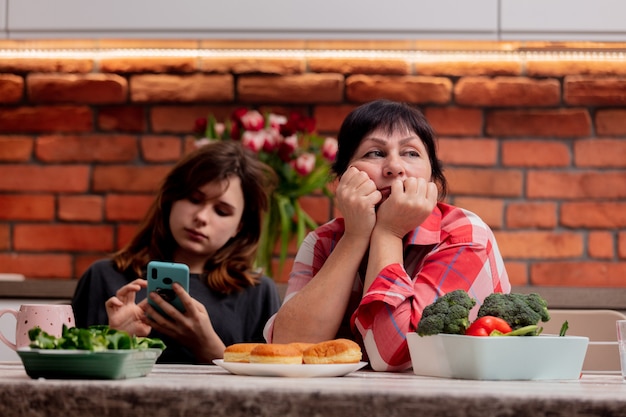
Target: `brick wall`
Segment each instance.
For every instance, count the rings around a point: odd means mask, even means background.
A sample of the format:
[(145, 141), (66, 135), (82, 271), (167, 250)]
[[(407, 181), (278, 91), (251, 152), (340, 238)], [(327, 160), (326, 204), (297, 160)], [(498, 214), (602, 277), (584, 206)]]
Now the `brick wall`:
[[(426, 43), (422, 42), (340, 43), (277, 42), (271, 45), (251, 42), (78, 42), (61, 43), (62, 48), (96, 48), (92, 55), (0, 55), (0, 272), (16, 272), (31, 277), (66, 280), (77, 279), (90, 263), (126, 243), (150, 203), (161, 178), (182, 154), (191, 148), (194, 120), (211, 112), (221, 118), (239, 106), (259, 106), (277, 111), (295, 108), (316, 117), (320, 133), (335, 134), (344, 116), (359, 103), (382, 97), (415, 103), (423, 110), (439, 135), (440, 154), (450, 186), (449, 202), (478, 212), (494, 230), (514, 285), (581, 287), (626, 287), (626, 57), (626, 45), (604, 44)], [(119, 46), (230, 50), (226, 54), (130, 57), (101, 52)], [(302, 203), (320, 223), (333, 215), (332, 201), (314, 194)], [(0, 49), (58, 48), (53, 42), (0, 41)], [(230, 48), (286, 48), (288, 52), (274, 56), (233, 54)], [(353, 49), (386, 51), (382, 56), (352, 54)], [(345, 52), (327, 56), (318, 52), (329, 46)], [(449, 53), (457, 48), (471, 51), (469, 55)], [(275, 279), (286, 281), (286, 272)]]

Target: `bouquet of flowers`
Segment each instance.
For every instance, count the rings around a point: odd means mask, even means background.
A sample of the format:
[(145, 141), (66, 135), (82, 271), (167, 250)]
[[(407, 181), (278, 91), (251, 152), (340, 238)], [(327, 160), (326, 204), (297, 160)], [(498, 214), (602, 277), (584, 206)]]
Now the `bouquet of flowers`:
[(288, 117), (270, 112), (263, 114), (253, 109), (241, 108), (234, 111), (229, 119), (221, 123), (212, 116), (196, 120), (195, 133), (198, 138), (195, 145), (200, 146), (214, 140), (239, 140), (258, 155), (259, 159), (269, 165), (277, 174), (279, 182), (272, 196), (269, 209), (264, 220), (257, 258), (257, 267), (263, 268), (267, 274), (273, 275), (272, 257), (276, 244), (280, 246), (280, 270), (284, 264), (290, 242), (295, 235), (299, 246), (307, 231), (316, 228), (317, 224), (302, 208), (299, 202), (299, 198), (318, 191), (330, 196), (327, 186), (329, 179), (330, 162), (334, 160), (337, 150), (337, 139), (330, 137), (323, 137), (315, 133), (315, 119), (293, 111)]

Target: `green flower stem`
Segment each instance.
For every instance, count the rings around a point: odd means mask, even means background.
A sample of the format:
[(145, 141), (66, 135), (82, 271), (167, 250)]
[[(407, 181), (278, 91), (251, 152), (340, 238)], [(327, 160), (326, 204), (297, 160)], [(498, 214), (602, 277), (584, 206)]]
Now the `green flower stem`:
[(289, 241), (292, 234), (292, 228), (293, 226), (292, 219), (294, 212), (293, 202), (288, 198), (279, 194), (275, 194), (275, 198), (277, 199), (278, 211), (280, 222), (280, 237), (281, 241), (280, 250), (280, 264), (282, 269), (288, 250)]

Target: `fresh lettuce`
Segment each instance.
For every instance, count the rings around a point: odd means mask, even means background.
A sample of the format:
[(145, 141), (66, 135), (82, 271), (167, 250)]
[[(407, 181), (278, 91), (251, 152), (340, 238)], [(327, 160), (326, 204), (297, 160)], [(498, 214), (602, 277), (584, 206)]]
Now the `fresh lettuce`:
[(35, 327), (29, 330), (30, 347), (42, 349), (85, 350), (95, 351), (129, 349), (140, 349), (157, 348), (162, 350), (166, 347), (162, 340), (153, 338), (130, 336), (127, 332), (113, 329), (106, 325), (96, 325), (85, 328), (68, 327), (63, 325), (61, 337), (56, 337), (48, 334), (39, 327)]

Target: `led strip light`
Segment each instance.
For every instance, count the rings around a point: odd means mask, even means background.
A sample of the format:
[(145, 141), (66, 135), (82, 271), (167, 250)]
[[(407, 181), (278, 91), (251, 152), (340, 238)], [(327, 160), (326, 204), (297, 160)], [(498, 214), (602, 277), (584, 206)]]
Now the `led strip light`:
[(411, 62), (479, 61), (510, 61), (531, 60), (554, 61), (603, 61), (626, 62), (626, 52), (620, 51), (427, 51), (421, 50), (411, 51), (359, 50), (324, 50), (284, 49), (163, 49), (126, 48), (122, 49), (0, 49), (0, 59), (26, 59), (30, 58), (43, 59), (96, 59), (136, 57), (141, 58), (151, 57), (212, 58), (253, 58), (270, 59), (277, 58), (310, 59), (314, 58), (369, 59), (379, 60), (392, 59), (405, 60)]

